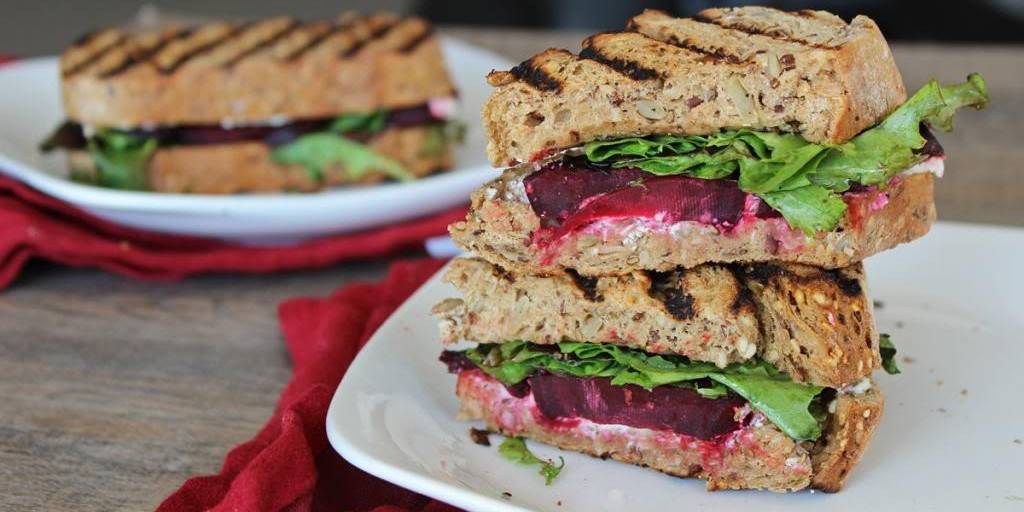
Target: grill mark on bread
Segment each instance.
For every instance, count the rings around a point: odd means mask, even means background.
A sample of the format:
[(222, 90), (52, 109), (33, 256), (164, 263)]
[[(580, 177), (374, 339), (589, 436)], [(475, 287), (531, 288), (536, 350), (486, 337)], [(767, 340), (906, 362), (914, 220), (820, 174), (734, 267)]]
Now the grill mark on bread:
[(663, 304), (670, 315), (679, 320), (687, 320), (693, 318), (696, 314), (694, 297), (683, 289), (685, 274), (685, 269), (680, 268), (675, 270), (663, 272), (651, 271), (647, 272), (650, 282), (649, 295)]
[(425, 28), (418, 34), (405, 43), (399, 46), (398, 51), (401, 53), (410, 53), (434, 35), (434, 31), (432, 25)]
[(736, 265), (727, 265), (726, 267), (732, 275), (736, 282), (736, 294), (730, 308), (733, 313), (737, 313), (749, 309), (755, 312), (757, 311), (753, 293), (751, 289), (747, 285), (747, 281), (741, 268)]
[(797, 273), (781, 266), (769, 263), (765, 264), (748, 265), (742, 268), (742, 273), (747, 279), (764, 283), (784, 275), (792, 280), (804, 283), (816, 281), (824, 281), (833, 285), (846, 295), (853, 297), (858, 296), (863, 292), (858, 277), (850, 277), (843, 273), (843, 269), (824, 269), (816, 267), (808, 267), (808, 273)]
[(594, 302), (599, 302), (603, 300), (603, 295), (597, 290), (598, 278), (596, 277), (584, 276), (572, 269), (566, 269), (567, 274), (569, 275), (576, 286), (579, 289), (583, 292), (585, 298)]
[(104, 79), (113, 77), (126, 71), (138, 64), (149, 61), (163, 50), (168, 45), (174, 41), (185, 39), (194, 33), (194, 29), (181, 29), (163, 38), (155, 45), (149, 48), (133, 54), (129, 53), (119, 64), (102, 72), (99, 76)]
[(826, 279), (832, 282), (845, 294), (849, 296), (857, 296), (861, 294), (862, 290), (858, 279), (849, 277), (843, 274), (841, 269), (822, 270), (822, 276)]
[(283, 59), (286, 61), (292, 61), (296, 60), (306, 53), (312, 50), (334, 35), (339, 34), (349, 29), (355, 25), (356, 20), (344, 22), (337, 22), (333, 23), (322, 32), (309, 39), (305, 44), (294, 50)]
[[(110, 43), (101, 47), (80, 61), (80, 62), (63, 72), (63, 77), (67, 78), (83, 71), (99, 61), (111, 51), (126, 43), (128, 40), (127, 35), (121, 34)], [(82, 44), (86, 44), (93, 38), (91, 38)]]
[(634, 80), (643, 81), (658, 78), (661, 76), (660, 72), (643, 66), (635, 62), (619, 57), (610, 57), (604, 54), (598, 49), (590, 45), (590, 38), (584, 43), (584, 47), (579, 53), (580, 58), (594, 61), (604, 65), (609, 68)]
[(251, 23), (244, 23), (235, 26), (219, 37), (205, 43), (197, 46), (185, 52), (181, 55), (173, 62), (166, 66), (157, 68), (163, 74), (172, 74), (189, 61), (213, 50), (217, 47), (240, 35), (254, 25)]
[(689, 39), (681, 40), (672, 34), (664, 42), (704, 56), (708, 61), (715, 62), (724, 62), (738, 65), (751, 62), (751, 60), (742, 58), (737, 55), (725, 52), (723, 48), (708, 47), (706, 48), (701, 46)]
[(715, 25), (727, 29), (742, 32), (746, 34), (764, 36), (772, 39), (794, 43), (813, 48), (822, 49), (835, 49), (837, 46), (822, 44), (796, 37), (779, 29), (774, 29), (766, 30), (752, 25), (740, 23), (732, 23), (726, 22), (718, 18), (712, 18), (699, 13), (690, 18), (695, 21)]
[(510, 74), (517, 79), (524, 82), (541, 91), (560, 91), (562, 87), (561, 82), (549, 75), (537, 66), (533, 59), (530, 59), (522, 62), (509, 70)]
[(389, 21), (371, 32), (368, 37), (362, 38), (358, 40), (351, 46), (342, 52), (341, 58), (349, 58), (354, 56), (368, 44), (373, 41), (381, 38), (388, 34), (393, 29), (408, 18), (400, 18), (395, 20)]
[(238, 53), (221, 66), (227, 68), (233, 67), (243, 60), (256, 53), (264, 49), (269, 48), (303, 25), (295, 20), (289, 20), (289, 22), (281, 29), (246, 49)]

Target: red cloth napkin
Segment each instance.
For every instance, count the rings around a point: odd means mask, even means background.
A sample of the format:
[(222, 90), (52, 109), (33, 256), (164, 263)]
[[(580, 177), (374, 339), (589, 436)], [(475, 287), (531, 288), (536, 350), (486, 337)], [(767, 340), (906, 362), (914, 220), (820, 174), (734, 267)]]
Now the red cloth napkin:
[(447, 224), (465, 217), (466, 207), (460, 207), (438, 214), (377, 229), (312, 240), (291, 246), (273, 247), (252, 247), (199, 238), (159, 234), (125, 227), (105, 221), (10, 178), (0, 175), (0, 290), (10, 285), (28, 260), (35, 257), (75, 267), (96, 267), (135, 278), (155, 280), (176, 280), (192, 274), (211, 272), (262, 273), (325, 266), (345, 261), (393, 255), (401, 251), (421, 247), (425, 239), (446, 233)]
[(445, 262), (433, 258), (395, 263), (383, 282), (375, 284), (354, 284), (341, 289), (328, 298), (298, 298), (281, 303), (279, 310), (281, 326), (293, 363), (293, 377), (281, 395), (275, 413), (254, 438), (230, 451), (219, 475), (192, 478), (160, 505), (158, 512), (212, 511), (373, 511), (377, 512), (412, 511), (437, 512), (457, 510), (449, 506), (395, 486), (360, 471), (343, 460), (327, 443), (325, 425), (328, 405), (339, 382), (358, 351), (377, 328), (399, 305)]

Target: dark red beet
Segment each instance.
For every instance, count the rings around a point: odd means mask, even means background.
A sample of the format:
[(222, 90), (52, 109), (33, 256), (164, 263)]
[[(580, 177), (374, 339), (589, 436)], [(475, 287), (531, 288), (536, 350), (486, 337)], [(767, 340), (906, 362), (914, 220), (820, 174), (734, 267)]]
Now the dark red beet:
[(539, 411), (549, 418), (583, 418), (599, 424), (617, 424), (656, 430), (666, 430), (705, 440), (734, 431), (741, 426), (735, 419), (735, 411), (747, 402), (735, 394), (715, 399), (704, 398), (692, 389), (667, 385), (657, 387), (650, 391), (636, 385), (614, 386), (608, 378), (580, 378), (549, 374), (538, 374), (528, 379)]
[[(524, 186), (533, 210), (541, 220), (543, 231), (536, 240), (552, 240), (602, 219), (657, 219), (666, 224), (684, 221), (693, 221), (728, 228), (736, 225), (742, 217), (747, 194), (740, 190), (736, 181), (727, 179), (710, 180), (680, 176), (657, 176), (635, 168), (609, 169), (589, 168), (584, 161), (577, 159), (549, 164), (524, 179)], [(779, 215), (762, 203), (754, 215), (760, 219)]]

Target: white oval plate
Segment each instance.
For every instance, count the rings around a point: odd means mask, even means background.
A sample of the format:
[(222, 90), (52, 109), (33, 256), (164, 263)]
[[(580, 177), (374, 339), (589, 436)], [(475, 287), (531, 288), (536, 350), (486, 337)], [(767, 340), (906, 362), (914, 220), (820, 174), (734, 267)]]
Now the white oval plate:
[(38, 151), (38, 144), (63, 120), (57, 58), (32, 59), (0, 66), (0, 164), (0, 171), (16, 178), (47, 194), (77, 206), (104, 219), (132, 227), (161, 232), (209, 237), (252, 243), (277, 243), (368, 228), (425, 215), (466, 202), (471, 191), (494, 174), (485, 156), (485, 144), (478, 114), (490, 90), (484, 79), (490, 70), (508, 68), (511, 64), (507, 59), (459, 40), (444, 37), (443, 44), (446, 61), (460, 94), (462, 119), (469, 125), (465, 142), (456, 153), (456, 168), (449, 172), (408, 183), (390, 183), (367, 187), (333, 189), (311, 194), (256, 194), (228, 196), (169, 194), (112, 190), (80, 184), (68, 180), (65, 160), (60, 151), (46, 156)]
[(824, 510), (833, 512), (902, 511), (1024, 510), (1024, 410), (1021, 395), (1024, 385), (1024, 344), (1019, 341), (1024, 328), (1024, 268), (1018, 259), (1024, 251), (1024, 230), (940, 223), (922, 240), (869, 259), (867, 268), (874, 299), (884, 302), (875, 313), (880, 330), (891, 333), (899, 351), (902, 375), (875, 375), (886, 396), (885, 414), (872, 443), (842, 492), (834, 494), (804, 492), (786, 495), (754, 491), (705, 492), (703, 481), (673, 478), (650, 470), (531, 443), (530, 448), (543, 458), (565, 457), (566, 467), (549, 488), (535, 469), (506, 462), (495, 451), (499, 436), (492, 436), (492, 447), (476, 446), (468, 437), (469, 423), (456, 421), (455, 380), (436, 359), (442, 349), (430, 306), (457, 293), (436, 274), (377, 331), (349, 368), (330, 405), (326, 428), (331, 445), (349, 462), (382, 479), (472, 511), (733, 511), (748, 510), (789, 512)]

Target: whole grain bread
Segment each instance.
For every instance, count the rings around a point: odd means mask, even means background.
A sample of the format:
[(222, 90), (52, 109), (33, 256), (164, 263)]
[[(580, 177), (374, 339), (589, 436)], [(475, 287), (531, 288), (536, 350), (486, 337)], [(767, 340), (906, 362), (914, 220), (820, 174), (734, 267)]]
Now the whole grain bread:
[(555, 423), (540, 421), (528, 405), (528, 398), (516, 398), (509, 394), (502, 384), (478, 371), (466, 371), (459, 375), (456, 394), (460, 401), (459, 418), (463, 420), (482, 420), (489, 430), (509, 436), (524, 437), (565, 449), (651, 468), (674, 476), (707, 479), (707, 490), (746, 489), (764, 489), (778, 492), (793, 491), (809, 487), (834, 492), (841, 490), (853, 468), (860, 459), (882, 415), (883, 396), (874, 388), (861, 395), (841, 395), (835, 401), (835, 412), (830, 414), (825, 432), (817, 442), (798, 443), (769, 422), (763, 421), (740, 431), (735, 442), (726, 442), (720, 456), (709, 457), (697, 443), (672, 433), (617, 425), (599, 434), (580, 428), (566, 428)]
[(419, 105), (434, 97), (451, 96), (455, 89), (446, 71), (439, 42), (428, 22), (415, 17), (401, 18), (386, 14), (364, 16), (346, 14), (333, 21), (303, 23), (289, 18), (277, 18), (251, 23), (212, 23), (191, 28), (175, 27), (153, 32), (133, 33), (118, 29), (103, 30), (87, 36), (66, 50), (61, 57), (63, 101), (68, 117), (86, 126), (132, 128), (157, 125), (265, 123), (272, 120), (329, 117), (348, 112), (367, 112)]
[(510, 273), (479, 258), (461, 258), (454, 260), (444, 278), (462, 293), (462, 299), (447, 299), (434, 307), (444, 343), (466, 340), (483, 343), (502, 343), (513, 339), (545, 344), (573, 341), (616, 344), (655, 353), (683, 355), (695, 360), (710, 361), (721, 367), (757, 356), (775, 365), (797, 381), (836, 388), (855, 383), (879, 367), (878, 336), (874, 324), (871, 300), (867, 297), (864, 273), (860, 263), (841, 270), (828, 270), (797, 264), (775, 265), (703, 265), (686, 271), (638, 272), (617, 276), (586, 278), (569, 271), (545, 277)]
[(453, 239), (462, 248), (506, 269), (519, 273), (547, 274), (569, 268), (583, 275), (614, 275), (640, 270), (667, 271), (681, 266), (688, 268), (711, 262), (793, 262), (829, 268), (849, 266), (869, 256), (923, 236), (935, 220), (933, 175), (924, 173), (902, 177), (886, 191), (884, 201), (871, 199), (852, 204), (837, 230), (806, 238), (790, 229), (782, 218), (756, 220), (753, 225), (722, 234), (715, 226), (685, 221), (659, 230), (635, 219), (623, 219), (603, 223), (599, 231), (583, 230), (569, 234), (558, 242), (542, 247), (532, 242), (532, 235), (540, 226), (540, 220), (531, 208), (521, 180), (531, 169), (513, 168), (474, 192), (466, 220), (452, 224), (449, 229)]
[[(309, 192), (332, 186), (370, 184), (382, 181), (388, 177), (385, 172), (371, 169), (365, 174), (353, 178), (342, 165), (333, 165), (323, 170), (321, 179), (316, 179), (304, 166), (297, 164), (287, 165), (274, 162), (271, 158), (272, 148), (263, 142), (238, 142), (221, 144), (174, 146), (160, 148), (154, 152), (147, 165), (147, 190), (171, 193), (224, 194), (255, 192)], [(366, 143), (374, 152), (398, 163), (417, 178), (450, 169), (453, 165), (452, 146), (435, 147), (430, 133), (431, 127), (418, 126), (402, 128), (390, 128), (373, 136)], [(87, 151), (69, 151), (69, 168), (90, 177), (96, 172), (95, 163)]]
[(873, 20), (859, 15), (849, 23), (824, 11), (785, 12), (765, 7), (709, 8), (690, 18), (674, 18), (660, 11), (647, 10), (629, 21), (626, 32), (602, 33), (587, 38), (578, 56), (566, 50), (550, 49), (536, 55), (508, 71), (492, 72), (487, 81), (496, 88), (482, 111), (490, 161), (496, 166), (509, 166), (591, 140), (663, 133), (704, 134), (734, 127), (795, 132), (816, 143), (841, 143), (878, 121), (906, 100), (906, 91), (886, 41)]

